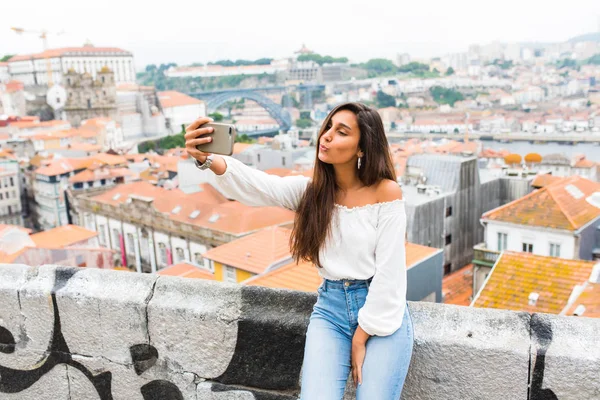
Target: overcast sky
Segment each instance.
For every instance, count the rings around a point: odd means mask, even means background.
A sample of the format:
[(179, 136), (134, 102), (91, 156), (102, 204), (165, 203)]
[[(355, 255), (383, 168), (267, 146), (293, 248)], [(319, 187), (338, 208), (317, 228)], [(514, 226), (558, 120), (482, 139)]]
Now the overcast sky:
[(265, 57), (274, 58), (290, 56), (304, 44), (321, 55), (344, 56), (358, 62), (377, 57), (394, 58), (396, 54), (406, 52), (417, 58), (443, 55), (447, 53), (465, 51), (473, 43), (485, 44), (495, 41), (540, 41), (549, 42), (564, 41), (574, 36), (600, 30), (600, 0), (549, 1), (545, 0), (425, 0), (347, 0), (341, 1), (319, 0), (284, 1), (266, 0), (170, 0), (164, 1), (106, 0), (89, 2), (78, 0), (2, 0), (0, 7), (0, 54), (24, 54), (41, 51), (43, 42), (34, 35), (18, 35), (10, 30), (11, 25), (33, 30), (47, 29), (52, 32), (66, 31), (62, 36), (49, 36), (49, 47), (80, 46), (88, 39), (96, 46), (119, 47), (133, 52), (138, 70), (150, 63), (176, 62), (180, 65), (224, 59), (255, 59)]

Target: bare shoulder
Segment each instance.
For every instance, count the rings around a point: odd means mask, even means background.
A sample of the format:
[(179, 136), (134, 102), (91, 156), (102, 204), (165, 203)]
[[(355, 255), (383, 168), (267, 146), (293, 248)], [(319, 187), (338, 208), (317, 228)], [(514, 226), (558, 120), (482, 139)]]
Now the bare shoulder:
[(398, 183), (392, 180), (388, 179), (384, 179), (377, 184), (376, 192), (377, 202), (388, 202), (403, 199), (402, 189)]

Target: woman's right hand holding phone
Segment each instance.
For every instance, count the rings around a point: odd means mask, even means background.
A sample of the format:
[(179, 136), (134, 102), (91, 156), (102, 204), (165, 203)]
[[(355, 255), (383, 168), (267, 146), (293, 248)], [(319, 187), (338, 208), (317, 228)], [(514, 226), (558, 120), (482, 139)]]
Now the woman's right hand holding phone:
[(202, 137), (213, 132), (215, 130), (211, 127), (203, 128), (200, 126), (214, 121), (208, 117), (201, 117), (197, 119), (186, 128), (186, 132), (184, 136), (185, 140), (185, 145), (188, 155), (202, 163), (207, 160), (205, 158), (211, 154), (203, 152), (197, 149), (198, 145), (209, 143), (212, 141), (212, 137)]

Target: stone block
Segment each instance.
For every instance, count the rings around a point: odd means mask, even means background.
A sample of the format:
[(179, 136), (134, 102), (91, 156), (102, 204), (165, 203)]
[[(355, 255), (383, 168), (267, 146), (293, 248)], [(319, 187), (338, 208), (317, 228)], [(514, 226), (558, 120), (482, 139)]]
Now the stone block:
[(56, 293), (61, 324), (61, 331), (72, 354), (96, 357), (101, 356), (120, 364), (131, 363), (130, 348), (135, 345), (148, 343), (148, 334), (146, 316), (147, 303), (152, 295), (154, 283), (158, 277), (154, 275), (132, 273), (124, 271), (107, 271), (99, 269), (78, 269)]
[(574, 400), (585, 399), (600, 399), (600, 319), (594, 318), (557, 316), (548, 314), (533, 314), (531, 322), (531, 336), (532, 340), (531, 355), (531, 400), (548, 399)]
[(457, 306), (410, 302), (409, 305), (414, 326), (415, 341), (411, 363), (403, 393), (402, 399), (483, 399), (490, 400), (527, 399), (530, 337), (529, 332), (530, 314), (500, 310), (471, 308)]
[(168, 368), (174, 371), (190, 372), (202, 378), (209, 379), (219, 376), (226, 370), (233, 356), (236, 347), (241, 303), (241, 287), (237, 285), (174, 277), (160, 277), (156, 284), (153, 296), (148, 305), (148, 319), (151, 344), (157, 349), (159, 359), (164, 360)]
[(75, 398), (70, 397), (66, 366), (64, 365), (56, 365), (53, 369), (42, 375), (38, 376), (34, 383), (28, 387), (13, 393), (6, 393), (0, 389), (0, 399), (5, 400), (70, 400)]

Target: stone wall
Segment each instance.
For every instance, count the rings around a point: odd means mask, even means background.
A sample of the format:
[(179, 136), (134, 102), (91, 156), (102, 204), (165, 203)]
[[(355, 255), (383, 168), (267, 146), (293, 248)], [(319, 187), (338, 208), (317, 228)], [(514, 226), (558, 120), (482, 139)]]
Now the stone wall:
[[(276, 400), (295, 399), (298, 395), (305, 331), (316, 295), (190, 279), (114, 271), (46, 266), (35, 268), (19, 265), (0, 265), (0, 399), (77, 400), (249, 399)], [(415, 347), (403, 399), (600, 399), (600, 320), (471, 308), (425, 303), (409, 303), (415, 327)]]

